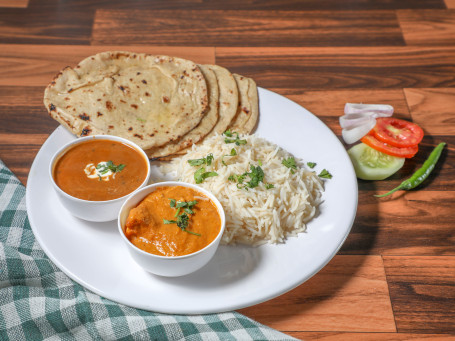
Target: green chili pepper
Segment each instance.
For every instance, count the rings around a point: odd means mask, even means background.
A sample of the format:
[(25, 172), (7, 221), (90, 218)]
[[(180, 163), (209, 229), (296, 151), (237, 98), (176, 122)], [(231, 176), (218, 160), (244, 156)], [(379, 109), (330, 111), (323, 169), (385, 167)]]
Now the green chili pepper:
[(399, 190), (409, 190), (414, 188), (418, 186), (427, 178), (434, 168), (439, 158), (446, 143), (442, 142), (433, 150), (428, 158), (424, 163), (421, 168), (418, 169), (411, 177), (404, 181), (397, 187), (393, 189), (387, 193), (380, 195), (374, 195), (377, 197), (384, 197), (389, 195)]

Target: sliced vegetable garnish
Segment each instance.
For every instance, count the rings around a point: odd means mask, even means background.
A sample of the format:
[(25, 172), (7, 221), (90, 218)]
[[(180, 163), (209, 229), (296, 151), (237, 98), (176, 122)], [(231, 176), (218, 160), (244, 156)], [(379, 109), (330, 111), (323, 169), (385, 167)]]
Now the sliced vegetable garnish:
[(346, 115), (353, 114), (361, 114), (370, 113), (375, 115), (375, 117), (388, 117), (392, 116), (394, 110), (391, 105), (379, 104), (362, 104), (350, 103), (346, 103), (345, 106), (344, 111)]
[(403, 148), (404, 147), (410, 147), (420, 143), (424, 135), (423, 129), (416, 124), (411, 122), (395, 118), (377, 118), (376, 124), (371, 133), (375, 138), (392, 146)]
[(378, 140), (372, 135), (368, 134), (361, 139), (362, 142), (375, 149), (386, 154), (393, 156), (404, 158), (412, 158), (418, 151), (418, 147), (417, 145), (409, 147), (401, 148), (393, 146)]
[(420, 185), (430, 174), (438, 161), (441, 154), (446, 144), (447, 143), (442, 142), (438, 146), (434, 148), (427, 160), (424, 163), (421, 168), (418, 169), (411, 177), (404, 181), (397, 187), (386, 193), (381, 195), (374, 195), (377, 197), (384, 197), (389, 195), (399, 190), (409, 190), (414, 188)]
[(367, 121), (361, 125), (348, 129), (347, 128), (342, 130), (342, 136), (344, 140), (347, 144), (351, 144), (356, 142), (358, 141), (367, 134), (370, 130), (374, 128), (376, 121), (373, 117), (369, 117)]
[(348, 150), (348, 154), (354, 167), (356, 175), (359, 179), (368, 180), (382, 180), (397, 172), (404, 165), (405, 159), (389, 155), (376, 150), (363, 143), (361, 143), (354, 146)]

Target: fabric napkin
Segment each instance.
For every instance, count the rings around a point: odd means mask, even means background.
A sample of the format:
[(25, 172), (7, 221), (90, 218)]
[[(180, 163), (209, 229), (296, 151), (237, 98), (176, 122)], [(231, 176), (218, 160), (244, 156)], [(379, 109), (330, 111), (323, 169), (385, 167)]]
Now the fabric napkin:
[(27, 215), (25, 203), (25, 188), (0, 159), (0, 340), (164, 340), (295, 340), (295, 339), (235, 312), (204, 315), (170, 315), (145, 311), (119, 304), (94, 294), (73, 281), (55, 266), (45, 254), (33, 235)]

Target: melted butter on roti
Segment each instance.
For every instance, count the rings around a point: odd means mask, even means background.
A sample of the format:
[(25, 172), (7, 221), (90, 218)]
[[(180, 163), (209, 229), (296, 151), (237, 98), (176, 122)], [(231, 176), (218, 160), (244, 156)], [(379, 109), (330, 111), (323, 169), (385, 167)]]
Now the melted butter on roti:
[(110, 134), (123, 137), (135, 142), (144, 149), (161, 146), (171, 141), (175, 141), (198, 125), (208, 108), (207, 84), (198, 66), (190, 61), (178, 58), (163, 56), (155, 56), (125, 52), (105, 52), (87, 58), (73, 69), (68, 67), (61, 71), (50, 85), (46, 88), (44, 102), (51, 116), (79, 136), (99, 134)]

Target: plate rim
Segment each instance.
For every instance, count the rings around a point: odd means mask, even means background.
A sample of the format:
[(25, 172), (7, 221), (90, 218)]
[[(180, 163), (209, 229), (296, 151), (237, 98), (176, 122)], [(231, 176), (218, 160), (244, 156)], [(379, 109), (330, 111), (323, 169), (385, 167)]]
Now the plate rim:
[[(307, 281), (322, 270), (333, 258), (344, 244), (350, 233), (356, 217), (358, 206), (358, 185), (353, 168), (351, 164), (351, 176), (354, 176), (355, 189), (352, 191), (355, 195), (354, 210), (350, 217), (349, 227), (345, 231), (343, 237), (338, 243), (337, 247), (315, 268), (304, 276), (298, 281), (283, 286), (272, 294), (262, 296), (259, 298), (247, 301), (242, 304), (231, 304), (228, 302), (220, 309), (180, 309), (176, 313), (176, 309), (163, 309), (155, 310), (146, 305), (143, 306), (133, 305), (129, 302), (117, 297), (113, 298), (78, 276), (61, 263), (48, 248), (42, 239), (39, 233), (36, 233), (36, 228), (31, 210), (31, 195), (29, 190), (29, 181), (27, 182), (26, 195), (26, 202), (27, 212), (31, 228), (37, 241), (47, 256), (59, 269), (74, 281), (90, 291), (110, 300), (122, 304), (132, 307), (149, 311), (166, 313), (171, 314), (186, 314), (190, 315), (197, 314), (218, 313), (230, 311), (244, 308), (259, 304), (275, 298), (299, 286)], [(329, 132), (333, 135), (341, 146), (346, 150), (332, 130), (315, 115), (299, 104), (284, 96), (267, 89), (258, 87), (259, 102), (261, 97), (260, 94), (277, 96), (298, 106), (326, 127)], [(59, 130), (66, 130), (63, 126), (59, 125), (49, 136), (43, 144), (34, 159), (29, 174), (29, 180), (35, 171), (39, 158), (44, 151), (46, 146), (50, 143), (51, 138), (54, 134), (58, 134)]]

